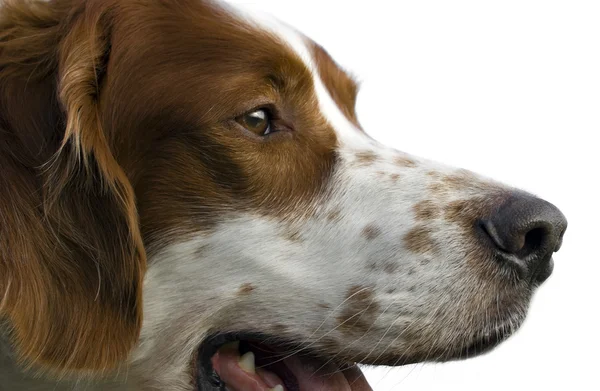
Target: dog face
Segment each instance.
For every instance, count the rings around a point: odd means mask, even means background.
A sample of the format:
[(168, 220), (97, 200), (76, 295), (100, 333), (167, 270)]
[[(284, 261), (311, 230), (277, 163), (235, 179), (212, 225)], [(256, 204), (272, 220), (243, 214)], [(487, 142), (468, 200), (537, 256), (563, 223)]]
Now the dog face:
[[(319, 45), (287, 26), (221, 5), (202, 1), (144, 2), (66, 2), (47, 12), (60, 16), (60, 30), (93, 27), (86, 50), (78, 51), (78, 39), (69, 31), (59, 38), (62, 55), (40, 79), (57, 73), (66, 129), (60, 153), (73, 150), (90, 170), (75, 175), (102, 177), (124, 212), (115, 218), (135, 246), (128, 254), (149, 254), (143, 285), (143, 322), (141, 334), (129, 359), (136, 385), (143, 389), (202, 390), (224, 381), (232, 389), (247, 389), (250, 380), (263, 381), (260, 390), (280, 384), (287, 389), (314, 390), (313, 372), (343, 370), (344, 375), (322, 380), (324, 390), (359, 389), (364, 382), (348, 380), (357, 373), (350, 363), (397, 365), (420, 361), (457, 359), (486, 351), (513, 333), (523, 321), (534, 288), (551, 274), (551, 254), (558, 249), (567, 223), (559, 211), (545, 201), (467, 171), (451, 168), (388, 148), (371, 139), (359, 123), (354, 109), (358, 86)], [(240, 358), (246, 369), (254, 359), (263, 361), (264, 371), (227, 369), (240, 354), (221, 347), (222, 343), (241, 340), (245, 351), (266, 348), (275, 360), (258, 353)], [(69, 368), (68, 361), (47, 359), (50, 364)], [(63, 172), (65, 167), (55, 163), (49, 173)], [(288, 372), (276, 369), (276, 362), (284, 362)], [(221, 379), (210, 379), (214, 368)], [(107, 282), (98, 289), (114, 289)], [(139, 298), (132, 307), (142, 308)], [(64, 124), (59, 113), (55, 123)]]

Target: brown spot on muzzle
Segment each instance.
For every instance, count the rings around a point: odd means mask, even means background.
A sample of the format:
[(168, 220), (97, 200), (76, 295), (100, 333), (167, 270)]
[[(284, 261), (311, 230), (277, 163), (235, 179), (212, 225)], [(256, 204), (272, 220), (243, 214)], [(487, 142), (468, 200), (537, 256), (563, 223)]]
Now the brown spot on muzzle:
[(238, 291), (238, 296), (244, 296), (249, 295), (253, 290), (254, 292), (255, 288), (251, 283), (245, 283), (241, 285)]
[(415, 216), (417, 220), (423, 220), (425, 221), (434, 219), (440, 216), (441, 212), (440, 208), (433, 201), (429, 200), (425, 200), (416, 204), (414, 207)]
[(396, 166), (403, 167), (413, 168), (417, 166), (417, 165), (416, 161), (408, 157), (400, 156), (398, 156), (394, 158), (394, 163)]
[(327, 220), (330, 222), (336, 222), (341, 220), (341, 210), (337, 209), (332, 211), (327, 214)]
[(375, 294), (372, 288), (360, 286), (357, 285), (350, 288), (348, 292), (344, 306), (340, 314), (337, 318), (338, 324), (338, 330), (344, 333), (364, 333), (372, 327), (376, 313), (379, 309), (379, 305), (375, 300)]
[(442, 194), (450, 192), (463, 191), (475, 191), (485, 193), (496, 193), (502, 190), (501, 186), (494, 183), (486, 181), (467, 169), (458, 169), (451, 174), (445, 175), (439, 172), (433, 171), (428, 172), (427, 175), (434, 179), (434, 182), (429, 186), (431, 191), (435, 194)]
[(475, 223), (475, 219), (483, 217), (478, 215), (468, 200), (459, 200), (451, 202), (445, 207), (444, 216), (447, 221), (451, 223), (457, 224), (465, 229)]
[(403, 238), (406, 248), (413, 253), (422, 254), (434, 252), (438, 251), (437, 245), (433, 239), (431, 235), (431, 231), (428, 227), (424, 226), (417, 226), (407, 233)]
[(368, 224), (362, 231), (362, 235), (365, 239), (369, 240), (373, 240), (381, 234), (381, 229), (377, 226), (374, 224)]
[(397, 271), (399, 266), (397, 263), (392, 262), (388, 262), (384, 264), (383, 270), (388, 274), (393, 274)]
[(477, 223), (481, 219), (490, 216), (498, 208), (510, 197), (510, 192), (495, 192), (486, 197), (476, 197), (464, 200), (458, 200), (448, 203), (444, 209), (444, 217), (448, 222), (456, 224), (466, 230), (471, 230)]
[(454, 189), (467, 188), (481, 181), (472, 173), (468, 171), (464, 170), (459, 170), (454, 174), (445, 176), (440, 180), (444, 183), (449, 187)]
[(377, 156), (374, 152), (370, 151), (361, 151), (363, 152), (358, 152), (356, 155), (356, 161), (359, 165), (363, 166), (367, 166), (372, 164), (377, 160)]

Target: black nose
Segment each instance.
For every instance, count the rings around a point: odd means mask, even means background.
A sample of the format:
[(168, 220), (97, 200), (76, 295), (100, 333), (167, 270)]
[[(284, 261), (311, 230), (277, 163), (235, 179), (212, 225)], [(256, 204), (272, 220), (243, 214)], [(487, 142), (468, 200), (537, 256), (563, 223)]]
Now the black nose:
[(482, 221), (482, 228), (492, 240), (500, 260), (516, 269), (521, 277), (540, 283), (546, 280), (552, 272), (553, 267), (552, 254), (557, 251), (561, 246), (564, 233), (567, 227), (567, 220), (558, 208), (546, 201), (527, 194), (519, 194), (512, 197), (506, 202), (489, 218)]

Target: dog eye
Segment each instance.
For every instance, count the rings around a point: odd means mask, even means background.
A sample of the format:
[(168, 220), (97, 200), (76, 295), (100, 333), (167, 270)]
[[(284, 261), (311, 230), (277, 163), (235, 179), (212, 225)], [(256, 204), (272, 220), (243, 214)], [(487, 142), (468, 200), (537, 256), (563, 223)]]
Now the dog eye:
[(271, 113), (266, 109), (260, 109), (244, 114), (236, 119), (238, 123), (248, 130), (260, 136), (265, 136), (273, 132)]

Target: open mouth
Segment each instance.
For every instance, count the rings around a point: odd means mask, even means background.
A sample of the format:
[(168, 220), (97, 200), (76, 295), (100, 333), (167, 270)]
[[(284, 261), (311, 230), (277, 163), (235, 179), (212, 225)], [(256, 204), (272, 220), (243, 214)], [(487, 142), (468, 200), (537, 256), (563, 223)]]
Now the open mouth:
[[(229, 333), (215, 335), (206, 339), (199, 348), (195, 367), (196, 391), (202, 391), (206, 389), (224, 391), (373, 391), (356, 363), (342, 362), (318, 352), (309, 345), (304, 345), (257, 333)], [(470, 343), (448, 355), (439, 358), (429, 357), (432, 361), (444, 361), (470, 358), (490, 351), (510, 336), (510, 330), (505, 327), (491, 330), (479, 335)], [(401, 362), (404, 364), (422, 361), (417, 359)]]
[(196, 382), (196, 391), (204, 391), (203, 385), (209, 382), (211, 387), (219, 390), (236, 391), (368, 391), (372, 389), (355, 363), (341, 363), (319, 355), (308, 346), (303, 347), (293, 343), (283, 342), (277, 339), (255, 334), (218, 334), (206, 340), (200, 347), (198, 351)]

